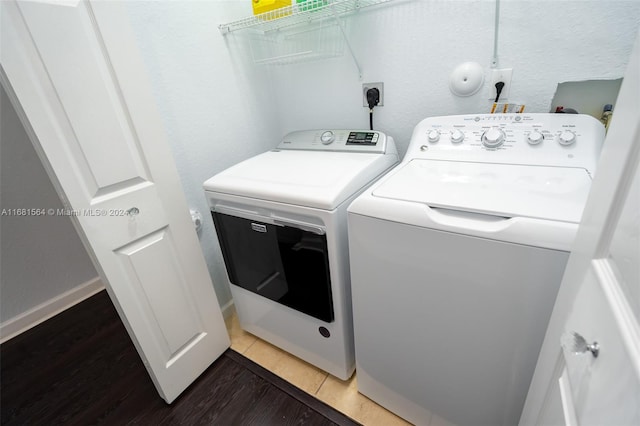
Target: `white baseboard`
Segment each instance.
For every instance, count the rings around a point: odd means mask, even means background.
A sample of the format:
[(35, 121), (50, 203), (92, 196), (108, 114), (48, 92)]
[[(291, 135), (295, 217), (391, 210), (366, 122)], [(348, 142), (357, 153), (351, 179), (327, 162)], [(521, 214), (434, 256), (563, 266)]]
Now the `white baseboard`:
[(234, 305), (233, 300), (231, 300), (221, 307), (223, 318), (226, 320), (232, 315), (235, 309)]
[(3, 343), (50, 318), (97, 293), (105, 288), (99, 277), (96, 277), (62, 294), (39, 305), (15, 317), (0, 323), (0, 343)]

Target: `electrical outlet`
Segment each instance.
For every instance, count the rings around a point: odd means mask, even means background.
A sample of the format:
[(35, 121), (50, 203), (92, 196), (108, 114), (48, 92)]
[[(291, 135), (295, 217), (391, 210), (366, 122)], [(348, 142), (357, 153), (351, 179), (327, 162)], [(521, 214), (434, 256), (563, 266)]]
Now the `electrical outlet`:
[(507, 68), (503, 69), (496, 69), (492, 70), (489, 91), (489, 98), (491, 101), (495, 101), (497, 94), (495, 84), (501, 81), (505, 84), (500, 95), (499, 101), (500, 100), (508, 99), (510, 90), (512, 74), (513, 68)]
[(369, 107), (366, 94), (368, 90), (372, 88), (378, 88), (380, 95), (379, 103), (375, 107), (379, 107), (384, 105), (384, 86), (383, 82), (376, 82), (374, 83), (363, 83), (362, 87), (363, 101), (363, 107)]

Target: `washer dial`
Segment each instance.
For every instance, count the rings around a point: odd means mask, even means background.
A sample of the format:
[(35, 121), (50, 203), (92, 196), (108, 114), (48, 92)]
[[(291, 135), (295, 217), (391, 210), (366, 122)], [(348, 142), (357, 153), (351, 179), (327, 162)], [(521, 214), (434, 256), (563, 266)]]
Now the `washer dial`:
[(494, 127), (484, 132), (481, 138), (482, 142), (485, 147), (492, 148), (496, 148), (502, 145), (504, 141), (506, 136), (503, 130), (496, 127)]
[(463, 141), (465, 137), (465, 133), (458, 129), (456, 129), (451, 132), (450, 139), (452, 143), (459, 143)]
[(331, 143), (335, 140), (335, 136), (333, 132), (331, 131), (326, 131), (322, 133), (320, 138), (322, 143), (325, 145), (327, 145)]
[(543, 141), (544, 140), (544, 136), (541, 132), (537, 130), (533, 130), (528, 134), (527, 138), (527, 142), (531, 145), (537, 145)]
[(573, 132), (569, 130), (565, 130), (560, 133), (560, 134), (558, 138), (558, 142), (562, 145), (567, 146), (572, 144), (575, 143), (576, 139), (576, 134)]
[(427, 138), (429, 143), (435, 143), (439, 141), (440, 137), (440, 133), (439, 131), (434, 129), (435, 130), (430, 130), (427, 134)]

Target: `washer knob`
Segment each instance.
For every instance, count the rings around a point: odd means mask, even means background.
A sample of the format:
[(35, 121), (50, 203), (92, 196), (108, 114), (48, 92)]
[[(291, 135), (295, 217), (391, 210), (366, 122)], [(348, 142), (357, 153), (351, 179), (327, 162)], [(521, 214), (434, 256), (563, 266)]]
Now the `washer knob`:
[(540, 143), (544, 140), (544, 136), (540, 131), (534, 130), (528, 134), (527, 138), (527, 142), (531, 145), (536, 145)]
[(450, 138), (452, 143), (459, 143), (463, 141), (465, 137), (465, 133), (458, 129), (456, 129), (451, 132)]
[(431, 143), (435, 143), (439, 141), (440, 137), (440, 132), (437, 130), (430, 130), (427, 135), (428, 142)]
[(326, 131), (322, 133), (321, 138), (320, 138), (322, 143), (325, 145), (327, 145), (331, 143), (335, 140), (335, 136), (333, 132), (331, 131)]
[(494, 127), (484, 132), (481, 138), (483, 145), (489, 148), (494, 148), (498, 147), (502, 145), (506, 136), (502, 129)]
[(564, 130), (559, 136), (558, 142), (562, 145), (567, 146), (572, 144), (576, 142), (576, 137), (575, 133), (569, 130)]

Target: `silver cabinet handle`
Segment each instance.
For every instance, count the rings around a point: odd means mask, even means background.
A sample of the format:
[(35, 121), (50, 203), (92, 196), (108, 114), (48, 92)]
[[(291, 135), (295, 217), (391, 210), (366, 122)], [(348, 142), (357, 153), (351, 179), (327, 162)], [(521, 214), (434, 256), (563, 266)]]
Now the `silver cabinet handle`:
[(133, 207), (129, 209), (126, 212), (127, 215), (132, 217), (138, 215), (140, 211), (137, 207)]
[(572, 332), (573, 340), (573, 344), (572, 351), (577, 354), (581, 354), (584, 353), (589, 352), (597, 359), (600, 348), (598, 342), (588, 343), (583, 336), (576, 332)]

